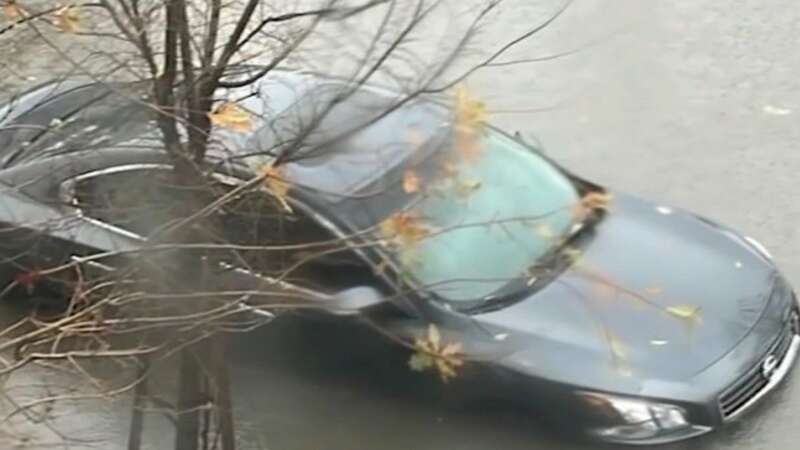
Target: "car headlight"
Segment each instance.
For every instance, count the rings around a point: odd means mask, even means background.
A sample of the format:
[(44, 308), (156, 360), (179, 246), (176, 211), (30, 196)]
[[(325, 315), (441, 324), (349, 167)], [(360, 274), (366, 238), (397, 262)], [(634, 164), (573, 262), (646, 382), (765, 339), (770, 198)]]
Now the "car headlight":
[(632, 442), (655, 439), (661, 435), (675, 432), (679, 430), (692, 428), (686, 418), (686, 411), (679, 406), (661, 403), (652, 402), (640, 399), (588, 392), (581, 392), (580, 395), (587, 404), (611, 420), (620, 423), (591, 429), (591, 433), (598, 438), (609, 441), (624, 442)]

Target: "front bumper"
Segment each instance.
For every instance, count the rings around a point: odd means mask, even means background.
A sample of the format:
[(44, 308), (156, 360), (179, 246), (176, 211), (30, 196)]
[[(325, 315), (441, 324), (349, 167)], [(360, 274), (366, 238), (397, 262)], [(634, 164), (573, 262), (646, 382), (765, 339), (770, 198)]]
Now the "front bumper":
[[(786, 378), (796, 363), (797, 357), (800, 352), (800, 336), (795, 334), (792, 338), (788, 351), (780, 364), (774, 370), (766, 385), (756, 394), (752, 397), (738, 410), (736, 414), (725, 419), (725, 423), (738, 419), (754, 406), (760, 402), (764, 397), (777, 388)], [(610, 439), (604, 441), (618, 444), (637, 445), (656, 445), (669, 443), (692, 438), (705, 434), (713, 430), (712, 426), (699, 425), (693, 424), (688, 427), (671, 433), (648, 439), (633, 441), (622, 441)]]
[[(782, 303), (788, 306), (789, 313), (780, 314), (784, 319), (780, 321), (781, 325), (777, 328), (778, 321), (759, 324), (762, 328), (746, 339), (733, 351), (714, 366), (683, 386), (687, 391), (678, 387), (674, 393), (675, 402), (689, 411), (689, 426), (669, 433), (664, 433), (649, 439), (629, 440), (601, 439), (610, 443), (630, 445), (658, 445), (693, 438), (709, 432), (745, 415), (785, 381), (795, 364), (800, 353), (800, 307), (793, 293), (789, 291), (791, 301)], [(726, 410), (723, 406), (723, 400), (733, 387), (737, 388), (735, 410)], [(723, 391), (719, 391), (719, 381), (726, 374), (739, 374)], [(766, 342), (762, 339), (767, 335), (768, 328), (772, 330), (769, 345), (756, 352), (756, 341)], [(693, 398), (680, 397), (680, 390), (685, 394), (691, 390), (694, 385), (698, 393), (690, 394)], [(661, 401), (668, 403), (669, 395), (663, 396), (664, 386), (660, 386), (662, 392)], [(775, 328), (782, 330), (775, 336)], [(712, 384), (718, 387), (711, 390)]]

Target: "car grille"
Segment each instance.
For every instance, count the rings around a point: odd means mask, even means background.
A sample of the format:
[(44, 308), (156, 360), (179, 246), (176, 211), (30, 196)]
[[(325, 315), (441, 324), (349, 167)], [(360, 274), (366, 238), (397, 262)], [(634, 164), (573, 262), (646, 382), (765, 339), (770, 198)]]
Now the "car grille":
[(769, 378), (764, 373), (763, 368), (767, 359), (772, 359), (772, 363), (777, 367), (782, 363), (791, 345), (793, 337), (800, 332), (800, 317), (797, 310), (793, 310), (785, 326), (777, 338), (771, 345), (764, 358), (744, 376), (723, 392), (719, 399), (719, 406), (723, 419), (728, 419), (735, 415), (769, 383)]

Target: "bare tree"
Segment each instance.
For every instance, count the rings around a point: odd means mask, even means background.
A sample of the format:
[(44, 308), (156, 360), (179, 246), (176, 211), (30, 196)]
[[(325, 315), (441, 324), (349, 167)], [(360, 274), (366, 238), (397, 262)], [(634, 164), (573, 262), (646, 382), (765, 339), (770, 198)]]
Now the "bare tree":
[[(122, 142), (92, 141), (87, 146), (131, 144), (158, 147), (166, 155), (172, 172), (161, 181), (187, 194), (170, 204), (167, 220), (152, 210), (130, 219), (147, 221), (147, 246), (85, 256), (42, 268), (14, 281), (7, 289), (32, 288), (41, 277), (60, 278), (70, 299), (65, 310), (46, 316), (34, 313), (6, 328), (0, 348), (15, 353), (1, 373), (9, 374), (35, 361), (64, 361), (78, 373), (87, 373), (83, 361), (110, 358), (136, 370), (133, 380), (112, 392), (134, 394), (129, 450), (141, 448), (145, 405), (171, 409), (177, 429), (175, 450), (236, 449), (236, 434), (228, 371), (226, 334), (260, 327), (283, 309), (313, 307), (317, 294), (294, 281), (310, 277), (304, 270), (314, 258), (386, 243), (370, 229), (359, 235), (339, 237), (260, 235), (257, 240), (229, 239), (230, 232), (220, 220), (220, 212), (230, 216), (258, 208), (249, 193), (267, 191), (271, 194), (270, 215), (283, 216), (292, 210), (286, 197), (291, 185), (284, 170), (288, 164), (319, 155), (423, 96), (450, 102), (443, 96), (477, 70), (497, 63), (506, 51), (537, 34), (560, 16), (570, 3), (566, 2), (549, 17), (489, 53), (473, 53), (480, 30), (503, 1), (481, 1), (459, 12), (461, 26), (447, 32), (435, 50), (417, 43), (433, 15), (454, 10), (445, 0), (337, 0), (278, 2), (259, 0), (99, 0), (52, 6), (42, 1), (4, 0), (5, 25), (0, 28), (4, 48), (23, 47), (35, 41), (62, 67), (56, 87), (77, 78), (103, 87), (102, 106), (85, 120), (95, 120), (123, 109), (148, 114), (150, 128)], [(337, 74), (332, 88), (311, 90), (310, 97), (297, 100), (296, 108), (313, 108), (312, 115), (279, 115), (265, 106), (279, 87), (268, 82), (288, 67), (303, 68), (334, 64)], [(455, 105), (456, 143), (467, 159), (476, 152), (473, 140), (485, 122), (483, 105), (460, 92)], [(203, 271), (212, 269), (221, 252), (239, 267), (262, 275), (267, 282), (251, 290), (205, 285)], [(178, 394), (174, 404), (154, 395), (147, 386), (158, 362), (180, 353)], [(347, 124), (334, 121), (342, 105), (356, 102), (364, 85), (390, 86), (384, 99)], [(24, 160), (33, 147), (64, 154), (57, 141), (70, 131), (71, 115), (45, 127), (12, 160)], [(217, 168), (245, 158), (256, 174), (248, 182), (230, 185), (213, 176)], [(446, 380), (460, 365), (454, 347), (441, 347), (422, 340), (423, 350), (441, 358), (438, 366)], [(406, 220), (385, 222), (382, 231), (400, 235), (399, 245), (423, 233), (420, 227)], [(314, 46), (327, 40), (348, 49), (334, 61), (317, 62)], [(132, 186), (135, 204), (153, 207), (162, 200), (140, 192), (141, 182)], [(5, 117), (13, 116), (16, 91), (2, 84), (12, 106), (0, 114), (0, 135)], [(3, 63), (18, 86), (28, 84), (24, 71)], [(22, 415), (53, 399), (19, 405), (9, 416)], [(103, 268), (122, 255), (132, 258), (109, 274)], [(413, 172), (402, 181), (408, 191), (418, 190)], [(255, 133), (264, 139), (241, 141), (242, 132)], [(285, 260), (289, 251), (300, 259)], [(315, 136), (325, 127), (324, 139)]]

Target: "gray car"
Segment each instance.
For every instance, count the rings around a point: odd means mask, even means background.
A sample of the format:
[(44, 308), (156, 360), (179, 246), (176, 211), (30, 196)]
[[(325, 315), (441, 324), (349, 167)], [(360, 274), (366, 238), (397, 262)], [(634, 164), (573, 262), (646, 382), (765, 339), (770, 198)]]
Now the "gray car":
[[(330, 113), (308, 138), (310, 151), (286, 162), (287, 177), (294, 183), (288, 198), (294, 212), (286, 235), (350, 237), (351, 249), (343, 259), (315, 261), (313, 282), (301, 288), (318, 293), (320, 309), (343, 323), (360, 316), (413, 347), (434, 325), (442, 342), (460, 342), (466, 364), (442, 389), (466, 404), (499, 405), (530, 410), (588, 438), (627, 444), (656, 444), (698, 436), (740, 417), (767, 396), (789, 373), (800, 346), (800, 315), (792, 288), (757, 241), (695, 214), (606, 189), (569, 172), (532, 146), (490, 126), (482, 137), (483, 163), (464, 170), (482, 187), (465, 203), (455, 195), (425, 197), (422, 192), (402, 188), (404, 174), (412, 167), (422, 182), (435, 182), (449, 145), (448, 109), (424, 99), (409, 102), (341, 139), (325, 141), (326, 136), (393, 102), (393, 91), (364, 86)], [(127, 97), (136, 93), (136, 85), (104, 85), (74, 80), (40, 86), (16, 98), (0, 112), (0, 173), (3, 231), (17, 237), (3, 240), (2, 252), (25, 258), (5, 258), (7, 279), (19, 281), (22, 273), (69, 256), (144, 245), (148, 231), (161, 224), (110, 213), (108, 201), (122, 188), (139, 193), (154, 189), (153, 198), (169, 198), (168, 185), (153, 182), (171, 171), (170, 160), (155, 145), (152, 111)], [(297, 127), (315, 115), (325, 90), (342, 88), (344, 82), (306, 73), (274, 71), (253, 90), (228, 92), (229, 98), (244, 98), (246, 108), (272, 117), (248, 133), (220, 133), (221, 146), (210, 149), (208, 168), (232, 186), (246, 182)], [(413, 264), (405, 265), (399, 250), (358, 244), (388, 219), (412, 208), (441, 229), (455, 229), (427, 238)], [(586, 197), (608, 198), (614, 194), (609, 205), (597, 205), (577, 219), (570, 211)], [(72, 227), (30, 229), (36, 218), (77, 218)], [(234, 281), (240, 286), (256, 285), (262, 274), (239, 270)], [(525, 223), (497, 224), (505, 217), (545, 217), (535, 226)], [(408, 346), (397, 346), (397, 353), (410, 353)], [(484, 223), (482, 227), (461, 226), (466, 223)]]

